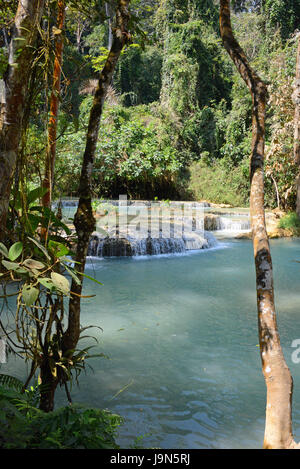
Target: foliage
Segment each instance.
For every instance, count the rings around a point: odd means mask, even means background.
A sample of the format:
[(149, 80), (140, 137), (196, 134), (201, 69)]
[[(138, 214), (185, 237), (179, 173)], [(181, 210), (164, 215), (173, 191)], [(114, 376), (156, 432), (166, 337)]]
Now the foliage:
[[(16, 310), (14, 318), (14, 331), (18, 344), (18, 352), (24, 356), (25, 360), (31, 362), (31, 371), (27, 379), (28, 383), (38, 369), (48, 368), (54, 382), (61, 385), (78, 378), (81, 372), (85, 367), (85, 360), (91, 356), (89, 352), (91, 347), (74, 350), (68, 350), (63, 347), (64, 327), (64, 301), (72, 295), (69, 277), (79, 285), (83, 279), (79, 275), (73, 260), (69, 258), (74, 240), (71, 230), (48, 208), (36, 205), (36, 200), (40, 198), (45, 191), (41, 188), (36, 188), (27, 193), (25, 206), (20, 193), (15, 197), (12, 214), (14, 218), (14, 230), (18, 240), (8, 247), (0, 242), (1, 266), (1, 285), (4, 293), (1, 299), (6, 303), (8, 297), (16, 297)], [(8, 337), (11, 346), (15, 351), (15, 343)], [(6, 330), (5, 326), (0, 322), (2, 329)], [(40, 237), (36, 236), (36, 231), (40, 232)], [(8, 285), (12, 293), (7, 293)], [(45, 229), (45, 238), (42, 234)]]
[(24, 384), (12, 376), (0, 375), (0, 449), (118, 449), (115, 439), (117, 429), (124, 421), (119, 415), (113, 414), (108, 411), (75, 404), (60, 408), (50, 413), (45, 413), (37, 408), (34, 396), (38, 394), (37, 390), (38, 386), (27, 389), (22, 394), (21, 389)]
[(280, 27), (281, 36), (286, 40), (292, 32), (299, 26), (300, 16), (300, 0), (263, 0), (263, 12), (266, 19), (266, 27), (274, 29)]
[(216, 203), (224, 203), (236, 206), (247, 206), (249, 203), (249, 164), (247, 158), (237, 167), (232, 166), (229, 162), (223, 159), (212, 162), (207, 161), (207, 155), (204, 154), (199, 162), (194, 162), (189, 168), (190, 176), (187, 190), (191, 193), (193, 198), (199, 201), (204, 200)]
[(289, 212), (280, 219), (279, 224), (279, 228), (281, 228), (291, 230), (296, 234), (299, 235), (300, 233), (300, 220), (296, 212)]
[(277, 203), (283, 210), (291, 210), (295, 205), (296, 196), (295, 177), (298, 170), (294, 160), (293, 150), (294, 138), (294, 106), (292, 98), (295, 65), (296, 50), (294, 42), (287, 44), (286, 48), (276, 51), (273, 55), (269, 75), (271, 79), (271, 84), (269, 87), (269, 109), (270, 117), (269, 121), (270, 125), (269, 131), (270, 139), (267, 143), (266, 150), (266, 176), (271, 179), (276, 186), (278, 193), (278, 199)]
[(222, 99), (227, 99), (230, 89), (232, 68), (222, 48), (216, 33), (201, 20), (191, 20), (182, 24), (171, 24), (165, 32), (165, 50), (163, 67), (162, 96), (162, 105), (171, 107), (176, 113), (185, 118), (193, 113), (200, 106), (210, 105), (212, 100), (218, 102)]
[[(94, 174), (94, 191), (96, 196), (103, 197), (119, 196), (121, 190), (127, 191), (132, 196), (165, 196), (164, 192), (169, 191), (165, 186), (159, 194), (159, 185), (163, 182), (167, 187), (182, 165), (182, 161), (179, 153), (170, 143), (164, 130), (164, 123), (160, 120), (159, 116), (155, 117), (155, 110), (147, 106), (138, 106), (127, 108), (120, 106), (107, 107), (104, 114), (97, 147)], [(57, 162), (57, 183), (60, 188), (66, 187), (70, 190), (77, 190), (75, 184), (80, 171), (80, 161), (79, 156), (83, 153), (84, 143), (84, 131), (80, 131), (65, 138), (63, 136), (58, 145), (59, 151)], [(82, 123), (86, 122), (87, 112), (90, 96), (83, 101), (81, 108), (81, 119)]]
[[(122, 54), (118, 63), (114, 81), (114, 86), (118, 92), (122, 95), (122, 100), (125, 106), (148, 104), (159, 100), (161, 88), (162, 54), (159, 48), (152, 46), (147, 46), (144, 50), (136, 44), (134, 44), (135, 47), (131, 46)], [(148, 73), (151, 68), (151, 74)]]

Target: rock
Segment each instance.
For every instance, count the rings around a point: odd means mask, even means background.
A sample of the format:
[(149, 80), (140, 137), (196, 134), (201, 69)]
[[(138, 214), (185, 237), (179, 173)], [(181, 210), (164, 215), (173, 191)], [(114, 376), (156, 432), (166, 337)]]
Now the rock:
[(235, 236), (236, 239), (252, 239), (252, 231), (247, 231), (249, 232), (240, 233)]
[(204, 229), (207, 231), (215, 231), (219, 229), (220, 223), (220, 219), (218, 215), (210, 214), (206, 214), (204, 218)]
[(273, 239), (285, 237), (293, 237), (294, 235), (293, 231), (288, 229), (284, 229), (276, 227), (275, 229), (268, 230), (268, 237), (271, 239)]
[[(271, 228), (267, 228), (267, 231), (269, 239), (276, 239), (286, 237), (290, 237), (294, 236), (293, 232), (291, 230), (283, 229), (277, 227), (273, 227)], [(252, 231), (248, 232), (242, 233), (240, 233), (234, 237), (237, 239), (252, 239)]]
[(278, 208), (276, 208), (272, 210), (272, 212), (278, 220), (279, 217), (279, 219), (283, 217), (286, 213), (280, 209)]
[[(133, 254), (132, 247), (128, 239), (124, 238), (105, 238), (99, 247), (99, 238), (94, 235), (90, 242), (89, 248), (88, 255), (106, 257), (110, 257), (117, 256), (115, 257), (132, 256)], [(101, 252), (98, 251), (100, 246)]]

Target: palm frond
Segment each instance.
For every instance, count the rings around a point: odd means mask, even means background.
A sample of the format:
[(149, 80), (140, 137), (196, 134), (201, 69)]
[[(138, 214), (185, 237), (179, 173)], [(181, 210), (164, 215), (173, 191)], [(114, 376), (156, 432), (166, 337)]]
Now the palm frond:
[(17, 378), (13, 376), (4, 374), (0, 374), (0, 385), (4, 387), (9, 389), (13, 389), (17, 391), (21, 391), (23, 388), (23, 382)]

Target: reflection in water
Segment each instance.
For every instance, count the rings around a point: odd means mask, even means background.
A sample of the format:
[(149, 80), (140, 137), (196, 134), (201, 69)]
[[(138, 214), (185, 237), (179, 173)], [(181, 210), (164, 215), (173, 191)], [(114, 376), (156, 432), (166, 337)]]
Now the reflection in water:
[[(90, 362), (94, 370), (80, 379), (80, 388), (74, 387), (72, 392), (73, 400), (111, 409), (125, 417), (125, 425), (121, 428), (118, 440), (121, 447), (129, 447), (137, 436), (146, 435), (143, 442), (146, 447), (177, 448), (261, 448), (263, 439), (265, 403), (265, 392), (258, 347), (254, 266), (251, 241), (237, 240), (220, 246), (216, 249), (201, 251), (192, 255), (165, 256), (139, 259), (89, 259), (87, 274), (93, 275), (105, 285), (101, 286), (86, 281), (84, 294), (97, 294), (97, 299), (83, 300), (82, 325), (94, 324), (103, 327), (103, 334), (97, 329), (90, 333), (97, 336), (99, 343), (94, 352), (105, 352), (111, 359), (92, 358)], [(300, 365), (291, 363), (292, 341), (300, 336), (300, 264), (292, 261), (300, 259), (300, 240), (273, 240), (271, 244), (273, 257), (279, 328), (284, 351), (294, 379), (294, 431), (296, 440), (300, 438)], [(57, 405), (65, 403), (64, 392), (58, 391)], [(17, 362), (13, 359), (10, 366)]]

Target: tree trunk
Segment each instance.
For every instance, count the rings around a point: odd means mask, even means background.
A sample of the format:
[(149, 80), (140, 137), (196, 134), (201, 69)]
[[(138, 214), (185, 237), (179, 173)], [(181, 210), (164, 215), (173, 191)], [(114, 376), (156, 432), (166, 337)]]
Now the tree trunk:
[(52, 199), (52, 193), (54, 178), (54, 173), (56, 154), (57, 125), (60, 96), (62, 60), (63, 50), (63, 31), (64, 27), (66, 6), (65, 5), (65, 0), (58, 0), (57, 27), (61, 32), (55, 35), (55, 56), (53, 74), (52, 92), (50, 102), (50, 113), (48, 129), (48, 146), (46, 158), (45, 173), (45, 177), (43, 183), (43, 187), (47, 189), (46, 193), (43, 197), (42, 202), (43, 206), (50, 208)]
[(296, 62), (296, 73), (294, 89), (293, 98), (295, 104), (294, 131), (294, 159), (296, 164), (299, 168), (299, 172), (296, 183), (297, 189), (297, 193), (296, 212), (300, 218), (300, 33), (298, 33), (297, 61)]
[(54, 401), (55, 393), (58, 383), (58, 379), (55, 378), (51, 372), (49, 364), (49, 359), (47, 358), (42, 364), (40, 368), (41, 389), (40, 392), (40, 401), (39, 408), (45, 412), (52, 412), (54, 409)]
[[(79, 264), (77, 269), (80, 273), (84, 273), (86, 258), (90, 237), (95, 228), (95, 221), (92, 209), (92, 176), (100, 122), (107, 90), (111, 82), (116, 65), (124, 45), (129, 41), (130, 35), (127, 30), (130, 17), (128, 9), (130, 0), (119, 0), (117, 6), (115, 24), (113, 30), (113, 39), (111, 48), (107, 59), (103, 69), (99, 77), (90, 114), (85, 150), (83, 159), (81, 176), (79, 187), (79, 202), (77, 211), (74, 220), (77, 236), (77, 247), (75, 259)], [(69, 310), (68, 327), (63, 339), (63, 350), (74, 350), (78, 342), (80, 331), (80, 297), (82, 290), (82, 282), (78, 286), (73, 279), (71, 290), (74, 294), (71, 294), (69, 305)]]
[(250, 203), (250, 211), (256, 272), (256, 282), (259, 338), (262, 367), (267, 389), (266, 421), (265, 425), (264, 448), (285, 449), (296, 447), (292, 433), (292, 396), (293, 384), (291, 375), (284, 358), (280, 342), (276, 319), (274, 297), (272, 263), (270, 250), (265, 221), (264, 200), (264, 150), (265, 128), (265, 108), (267, 96), (267, 87), (259, 77), (252, 69), (243, 51), (233, 35), (230, 17), (230, 0), (220, 0), (220, 27), (223, 44), (237, 68), (241, 76), (246, 83), (251, 93), (253, 106), (252, 111), (252, 148), (250, 166), (250, 180), (251, 184)]
[(37, 35), (37, 26), (41, 20), (44, 4), (44, 0), (20, 0), (18, 6), (12, 30), (11, 40), (9, 46), (9, 57), (8, 66), (4, 76), (4, 91), (1, 102), (0, 126), (0, 240), (5, 236), (6, 228), (6, 220), (13, 176), (16, 164), (19, 144), (20, 142), (26, 95), (31, 69), (32, 56)]

